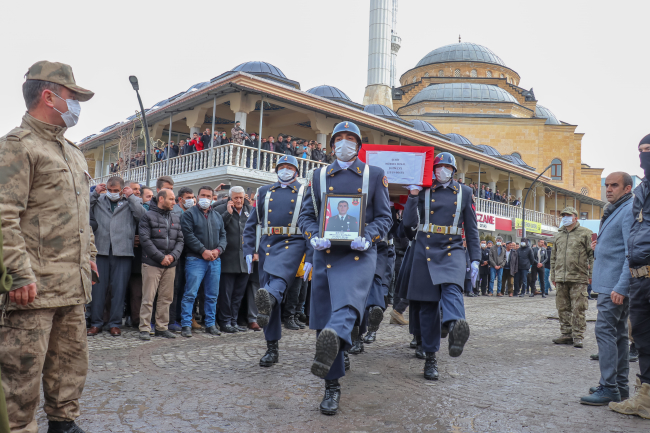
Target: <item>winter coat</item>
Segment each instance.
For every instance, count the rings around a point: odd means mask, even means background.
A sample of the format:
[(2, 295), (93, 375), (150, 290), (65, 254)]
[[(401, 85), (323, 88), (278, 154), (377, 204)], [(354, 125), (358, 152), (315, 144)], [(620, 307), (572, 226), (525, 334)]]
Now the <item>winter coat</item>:
[(226, 249), (226, 233), (222, 217), (211, 208), (208, 211), (206, 216), (198, 205), (184, 212), (181, 217), (181, 224), (187, 255), (187, 257), (197, 257), (203, 259), (202, 255), (205, 250), (212, 250), (216, 249), (220, 250), (220, 256)]
[(525, 247), (519, 246), (521, 247), (517, 250), (518, 256), (518, 260), (519, 264), (518, 269), (521, 270), (529, 270), (533, 264), (535, 259), (533, 255), (532, 250), (527, 244)]
[(634, 219), (628, 241), (628, 247), (629, 267), (634, 268), (650, 264), (650, 200), (648, 199), (650, 195), (650, 181), (645, 177), (636, 189), (635, 187), (632, 207), (632, 211)]
[(551, 260), (551, 273), (550, 278), (552, 282), (574, 282), (587, 284), (592, 277), (594, 257), (591, 247), (591, 239), (592, 231), (585, 227), (580, 226), (578, 221), (574, 229), (569, 232), (565, 226), (562, 226), (554, 239)]
[(134, 194), (127, 198), (123, 196), (118, 200), (116, 208), (111, 212), (111, 204), (106, 194), (98, 194), (96, 189), (90, 196), (90, 208), (97, 220), (98, 228), (95, 232), (95, 241), (99, 255), (109, 256), (109, 250), (115, 256), (134, 257), (134, 239), (136, 228), (145, 212), (141, 199)]
[[(184, 240), (179, 217), (174, 213), (160, 209), (153, 199), (150, 204), (150, 210), (140, 219), (139, 228), (139, 236), (142, 253), (142, 263), (161, 268), (170, 268), (176, 266), (183, 250)], [(166, 255), (171, 255), (174, 259), (170, 265), (164, 267), (161, 263)]]
[[(504, 267), (506, 260), (506, 247), (503, 245), (499, 246), (495, 245), (490, 249), (489, 256), (489, 267), (494, 268), (497, 266)], [(501, 253), (499, 256), (498, 251), (500, 247)]]
[(228, 212), (226, 203), (215, 206), (215, 212), (221, 215), (225, 227), (227, 243), (228, 247), (221, 257), (221, 273), (247, 273), (247, 266), (244, 253), (243, 235), (247, 220), (251, 212), (251, 206), (245, 202), (240, 215), (233, 207), (232, 215)]

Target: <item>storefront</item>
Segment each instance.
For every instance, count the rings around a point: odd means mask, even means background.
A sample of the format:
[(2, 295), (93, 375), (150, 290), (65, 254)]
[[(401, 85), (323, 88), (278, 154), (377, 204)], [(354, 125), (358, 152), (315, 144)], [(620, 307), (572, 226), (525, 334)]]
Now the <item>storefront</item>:
[(512, 221), (509, 219), (497, 217), (496, 215), (480, 212), (476, 212), (477, 218), (477, 223), (479, 231), (479, 236), (482, 238), (495, 238), (500, 235), (504, 241), (512, 241)]

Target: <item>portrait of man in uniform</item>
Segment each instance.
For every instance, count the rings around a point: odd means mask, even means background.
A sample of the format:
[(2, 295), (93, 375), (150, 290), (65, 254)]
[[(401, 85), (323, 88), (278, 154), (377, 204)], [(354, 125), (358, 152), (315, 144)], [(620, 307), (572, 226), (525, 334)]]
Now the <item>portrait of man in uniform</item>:
[(324, 210), (325, 214), (323, 220), (323, 237), (333, 240), (337, 240), (350, 241), (359, 236), (359, 232), (360, 228), (359, 223), (361, 216), (362, 208), (361, 204), (362, 196), (345, 196), (327, 195), (327, 204)]

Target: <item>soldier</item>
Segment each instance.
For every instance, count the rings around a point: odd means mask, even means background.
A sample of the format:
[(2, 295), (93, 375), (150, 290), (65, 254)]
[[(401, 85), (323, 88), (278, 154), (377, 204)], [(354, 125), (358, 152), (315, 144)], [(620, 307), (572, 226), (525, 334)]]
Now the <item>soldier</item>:
[(341, 200), (337, 206), (338, 214), (330, 217), (327, 223), (326, 230), (329, 231), (358, 232), (359, 227), (357, 221), (355, 217), (347, 214), (349, 206), (346, 200)]
[(50, 433), (83, 433), (74, 421), (80, 414), (79, 400), (84, 387), (88, 365), (88, 351), (83, 306), (91, 301), (91, 270), (96, 273), (94, 241), (89, 223), (89, 173), (84, 155), (75, 144), (63, 137), (66, 130), (77, 123), (80, 112), (80, 102), (88, 101), (95, 94), (76, 85), (71, 66), (40, 60), (28, 69), (22, 91), (28, 112), (23, 116), (21, 125), (0, 139), (0, 209), (4, 239), (4, 260), (13, 281), (9, 295), (2, 295), (0, 323), (0, 366), (3, 373), (2, 384), (5, 391), (11, 431), (38, 432), (35, 416), (39, 405), (41, 375)]
[[(249, 275), (252, 271), (253, 254), (259, 254), (259, 271), (260, 287), (254, 299), (258, 310), (257, 324), (264, 329), (267, 351), (260, 361), (260, 366), (268, 368), (279, 361), (278, 344), (281, 337), (281, 316), (280, 307), (285, 290), (293, 281), (304, 254), (308, 253), (303, 269), (307, 277), (311, 268), (311, 247), (308, 240), (303, 238), (297, 224), (306, 187), (298, 183), (299, 168), (297, 159), (292, 156), (282, 156), (275, 167), (279, 182), (259, 188), (256, 208), (247, 220), (244, 232), (244, 247)], [(259, 227), (260, 235), (256, 234)]]
[[(392, 224), (388, 194), (388, 183), (382, 168), (367, 166), (356, 157), (361, 145), (361, 135), (357, 126), (351, 122), (345, 121), (335, 126), (330, 143), (338, 159), (331, 165), (315, 170), (300, 215), (299, 224), (304, 235), (314, 248), (313, 259), (314, 265), (310, 303), (310, 328), (318, 331), (315, 356), (311, 369), (312, 373), (325, 380), (325, 394), (319, 409), (324, 414), (332, 415), (337, 413), (341, 393), (338, 379), (345, 375), (344, 351), (349, 349), (352, 343), (351, 332), (363, 313), (376, 270), (377, 254), (376, 243), (385, 236)], [(327, 193), (334, 194), (366, 194), (366, 200), (364, 236), (355, 238), (350, 245), (332, 245), (329, 239), (318, 238), (322, 222), (318, 211), (323, 207), (322, 195)]]
[[(462, 235), (463, 228), (471, 263), (470, 268), (473, 287), (479, 270), (479, 261), (481, 257), (477, 224), (471, 189), (453, 180), (456, 164), (454, 156), (446, 152), (441, 152), (434, 161), (435, 180), (432, 187), (423, 190), (420, 186), (411, 185), (403, 216), (403, 226), (418, 230), (413, 249), (413, 259), (407, 297), (410, 302), (410, 320), (414, 334), (421, 337), (421, 345), (426, 358), (424, 377), (429, 380), (438, 380), (438, 370), (435, 352), (439, 350), (441, 337), (449, 335), (449, 353), (452, 358), (460, 356), (470, 333), (469, 326), (466, 321), (462, 294), (467, 265)], [(441, 309), (445, 319), (441, 319)]]

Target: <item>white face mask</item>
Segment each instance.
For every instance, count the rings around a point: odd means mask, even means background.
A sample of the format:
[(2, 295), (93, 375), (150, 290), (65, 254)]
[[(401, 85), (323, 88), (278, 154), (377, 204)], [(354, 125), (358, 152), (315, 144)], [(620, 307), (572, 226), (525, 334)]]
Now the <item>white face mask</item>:
[(209, 208), (211, 204), (211, 199), (205, 198), (199, 198), (199, 203), (200, 208), (204, 210)]
[(485, 249), (486, 248), (486, 244), (482, 243), (481, 246), (482, 249)]
[(68, 111), (64, 113), (60, 111), (53, 107), (55, 111), (59, 112), (63, 120), (68, 128), (72, 127), (76, 125), (79, 119), (81, 108), (79, 101), (70, 99), (65, 99), (65, 100), (55, 93), (53, 92), (54, 95), (66, 102), (68, 109)]
[(338, 159), (344, 162), (348, 162), (349, 161), (356, 156), (357, 152), (357, 143), (345, 139), (335, 143), (335, 154)]
[(193, 199), (186, 199), (184, 202), (184, 206), (187, 210), (195, 204)]
[(569, 226), (573, 224), (573, 216), (563, 216), (561, 221), (563, 226)]
[(120, 198), (120, 193), (115, 193), (107, 192), (106, 195), (108, 199), (114, 202), (119, 200)]
[(296, 172), (292, 170), (287, 168), (279, 169), (277, 174), (280, 181), (287, 182), (293, 179), (296, 173)]
[(449, 182), (453, 174), (453, 171), (445, 167), (440, 166), (435, 168), (435, 176), (438, 181), (439, 182), (444, 184), (445, 183)]
[(526, 242), (521, 242), (520, 245), (521, 247), (525, 247), (526, 246)]
[(501, 246), (502, 243), (498, 241), (496, 242), (497, 246)]

